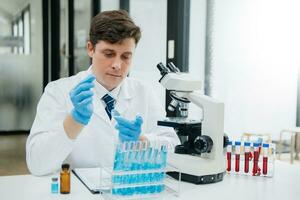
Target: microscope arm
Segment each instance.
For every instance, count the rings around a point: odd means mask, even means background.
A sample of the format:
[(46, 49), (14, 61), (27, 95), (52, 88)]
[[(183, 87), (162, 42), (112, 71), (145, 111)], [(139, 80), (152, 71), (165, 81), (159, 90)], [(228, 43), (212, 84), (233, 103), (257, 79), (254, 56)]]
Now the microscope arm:
[(224, 107), (224, 104), (221, 102), (211, 97), (204, 95), (203, 95), (198, 92), (189, 92), (191, 93), (186, 93), (184, 96), (190, 100), (192, 102), (199, 107), (203, 108), (210, 108), (215, 106), (219, 107), (218, 106)]
[[(202, 130), (202, 134), (204, 135), (208, 135), (214, 138), (214, 144), (213, 151), (222, 152), (223, 150), (223, 146), (224, 124), (224, 103), (221, 102), (216, 100), (215, 99), (205, 95), (203, 95), (198, 92), (180, 92), (176, 91), (176, 95), (186, 98), (196, 105), (201, 108), (203, 113)], [(223, 155), (218, 153), (217, 153), (216, 155)]]
[(200, 92), (193, 91), (195, 92), (175, 91), (176, 95), (180, 96), (178, 97), (182, 97), (186, 98), (199, 107), (203, 109), (206, 108), (210, 108), (215, 106), (220, 107), (224, 109), (224, 103), (221, 102), (211, 97), (198, 93)]

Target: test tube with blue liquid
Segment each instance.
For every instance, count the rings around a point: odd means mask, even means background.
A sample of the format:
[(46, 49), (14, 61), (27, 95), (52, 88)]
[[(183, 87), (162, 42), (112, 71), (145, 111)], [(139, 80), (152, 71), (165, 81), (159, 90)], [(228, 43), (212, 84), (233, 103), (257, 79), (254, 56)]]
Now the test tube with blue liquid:
[[(164, 186), (161, 182), (164, 177), (164, 172), (160, 172), (166, 167), (167, 149), (165, 146), (148, 146), (140, 142), (132, 143), (133, 142), (124, 144), (118, 146), (116, 153), (114, 165), (114, 170), (135, 172), (138, 173), (132, 173), (117, 175), (113, 179), (113, 183), (118, 184), (130, 185), (131, 184), (143, 184), (139, 186), (126, 186), (123, 188), (113, 188), (112, 193), (115, 194), (125, 196), (136, 194), (159, 193), (164, 190)], [(144, 172), (144, 170), (155, 170), (152, 172)]]

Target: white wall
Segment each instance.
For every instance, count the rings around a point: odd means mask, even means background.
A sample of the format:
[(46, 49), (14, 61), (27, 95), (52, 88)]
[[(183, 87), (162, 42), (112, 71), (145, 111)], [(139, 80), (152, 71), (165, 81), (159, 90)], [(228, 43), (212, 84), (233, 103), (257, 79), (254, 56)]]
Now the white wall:
[[(189, 49), (189, 73), (202, 81), (202, 89), (204, 89), (205, 59), (205, 51), (206, 17), (206, 0), (191, 0), (190, 11), (190, 33), (189, 38), (190, 36)], [(201, 109), (194, 105), (195, 104), (190, 104), (189, 117), (195, 119), (199, 119), (202, 117), (201, 113)], [(203, 90), (200, 93), (204, 93)]]
[(119, 0), (102, 0), (100, 1), (101, 3), (101, 11), (111, 10), (115, 10), (119, 9)]
[(164, 106), (165, 100), (165, 91), (158, 81), (160, 77), (159, 71), (157, 70), (156, 65), (160, 62), (165, 63), (166, 59), (166, 38), (167, 16), (167, 0), (130, 0), (130, 14), (137, 25), (140, 26), (142, 33), (142, 37), (136, 49), (133, 66), (130, 72), (130, 76), (143, 80), (153, 86), (159, 97), (162, 101), (162, 105)]
[(300, 64), (299, 57), (300, 32), (299, 27), (300, 11), (299, 13), (300, 2), (295, 0), (215, 0), (214, 16), (213, 43), (213, 62), (212, 67), (213, 71), (212, 92), (212, 96), (225, 102), (225, 131), (232, 137), (240, 135), (245, 132), (258, 133), (268, 133), (272, 135), (273, 139), (277, 139), (281, 129), (295, 126), (296, 119), (297, 79), (297, 70)]

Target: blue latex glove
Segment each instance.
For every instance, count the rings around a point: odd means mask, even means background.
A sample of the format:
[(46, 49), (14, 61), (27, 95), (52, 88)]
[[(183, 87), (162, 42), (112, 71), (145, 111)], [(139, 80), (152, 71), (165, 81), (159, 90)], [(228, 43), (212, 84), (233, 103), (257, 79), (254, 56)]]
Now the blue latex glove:
[(74, 120), (79, 123), (85, 125), (87, 125), (92, 115), (93, 111), (92, 99), (93, 93), (91, 89), (94, 87), (93, 81), (95, 80), (95, 76), (91, 74), (81, 81), (75, 88), (71, 90), (70, 94), (69, 94), (74, 107), (72, 111), (71, 110), (71, 114)]
[(130, 121), (120, 116), (120, 114), (115, 110), (113, 110), (112, 113), (113, 118), (115, 119), (117, 123), (115, 127), (119, 132), (119, 137), (122, 142), (125, 141), (136, 141), (138, 140), (141, 133), (141, 128), (143, 121), (142, 117), (138, 115), (136, 116), (135, 120)]

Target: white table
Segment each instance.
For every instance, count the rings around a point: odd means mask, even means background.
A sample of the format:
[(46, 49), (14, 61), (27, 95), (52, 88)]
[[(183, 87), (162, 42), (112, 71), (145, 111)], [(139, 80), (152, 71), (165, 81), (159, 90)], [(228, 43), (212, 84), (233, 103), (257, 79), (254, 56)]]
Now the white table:
[[(207, 199), (211, 200), (218, 199), (225, 199), (232, 200), (236, 199), (251, 200), (272, 200), (296, 200), (300, 199), (300, 166), (287, 164), (281, 161), (276, 161), (275, 166), (275, 176), (272, 178), (256, 177), (237, 175), (225, 175), (223, 182), (205, 185), (196, 185), (182, 182), (181, 187), (181, 193), (180, 197), (171, 196), (165, 199), (184, 199), (188, 200), (193, 199)], [(102, 199), (100, 195), (92, 195), (81, 182), (74, 176), (72, 176), (71, 183), (71, 193), (67, 195), (56, 194), (54, 195), (50, 193), (51, 177), (37, 177), (30, 175), (22, 175), (20, 176), (6, 176), (0, 177), (0, 199), (3, 200), (51, 200), (57, 199), (62, 200), (66, 199), (71, 200), (85, 200)]]

